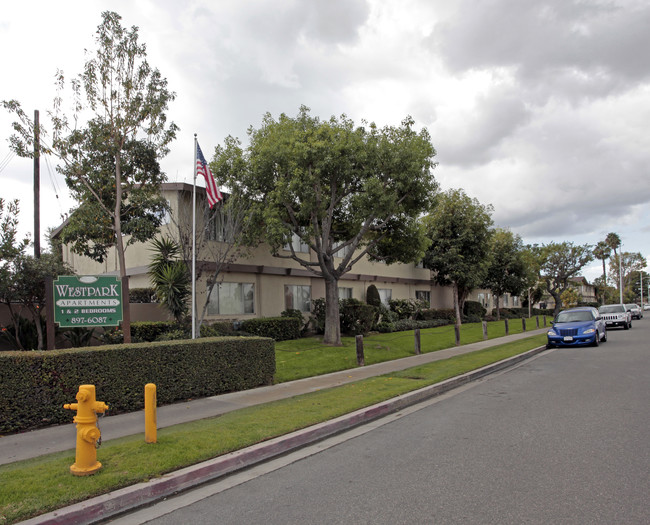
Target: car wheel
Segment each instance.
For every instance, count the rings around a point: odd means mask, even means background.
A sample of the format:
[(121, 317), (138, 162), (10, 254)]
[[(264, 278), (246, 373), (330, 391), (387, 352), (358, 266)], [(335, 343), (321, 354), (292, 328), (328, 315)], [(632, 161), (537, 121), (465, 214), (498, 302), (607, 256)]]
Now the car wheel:
[(631, 327), (631, 321), (630, 323), (626, 322), (624, 325), (624, 329), (627, 330)]
[(600, 335), (596, 332), (592, 346), (597, 347), (599, 346), (600, 342)]
[(554, 345), (553, 345), (549, 343), (546, 344), (546, 349), (550, 349), (554, 348)]
[(607, 342), (607, 330), (605, 329), (603, 333), (603, 335), (601, 339), (602, 342)]

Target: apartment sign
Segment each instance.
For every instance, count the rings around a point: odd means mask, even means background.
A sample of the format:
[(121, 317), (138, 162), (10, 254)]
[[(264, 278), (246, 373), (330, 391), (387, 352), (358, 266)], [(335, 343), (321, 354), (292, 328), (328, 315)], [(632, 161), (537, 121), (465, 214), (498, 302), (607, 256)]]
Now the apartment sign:
[(123, 318), (122, 309), (122, 291), (121, 280), (114, 276), (61, 276), (53, 282), (54, 310), (54, 320), (61, 327), (86, 327), (115, 326), (119, 325)]

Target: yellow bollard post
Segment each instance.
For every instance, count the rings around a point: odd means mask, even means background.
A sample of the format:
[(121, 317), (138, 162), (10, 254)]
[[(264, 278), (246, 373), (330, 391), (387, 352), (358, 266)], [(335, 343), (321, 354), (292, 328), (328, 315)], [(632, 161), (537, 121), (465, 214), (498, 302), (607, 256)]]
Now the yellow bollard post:
[(156, 407), (157, 403), (156, 392), (156, 384), (150, 383), (145, 385), (145, 443), (157, 443), (157, 426)]
[(71, 473), (77, 476), (83, 476), (93, 474), (99, 470), (102, 465), (97, 459), (96, 449), (100, 441), (101, 434), (99, 429), (96, 425), (98, 412), (104, 413), (109, 407), (103, 402), (96, 401), (95, 385), (81, 385), (76, 396), (78, 403), (65, 404), (63, 408), (78, 411), (73, 420), (77, 429), (76, 452), (75, 462), (70, 468)]

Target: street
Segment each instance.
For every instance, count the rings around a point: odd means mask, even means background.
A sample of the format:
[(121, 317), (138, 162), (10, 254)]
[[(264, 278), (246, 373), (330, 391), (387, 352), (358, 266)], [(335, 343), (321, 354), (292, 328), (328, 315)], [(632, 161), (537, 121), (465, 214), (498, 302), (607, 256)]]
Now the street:
[(111, 522), (119, 524), (140, 523), (166, 524), (337, 523), (443, 523), (517, 524), (522, 523), (603, 524), (650, 523), (650, 317), (634, 321), (632, 330), (609, 330), (609, 340), (598, 348), (554, 349), (511, 369), (364, 428), (357, 429), (262, 466), (181, 495)]

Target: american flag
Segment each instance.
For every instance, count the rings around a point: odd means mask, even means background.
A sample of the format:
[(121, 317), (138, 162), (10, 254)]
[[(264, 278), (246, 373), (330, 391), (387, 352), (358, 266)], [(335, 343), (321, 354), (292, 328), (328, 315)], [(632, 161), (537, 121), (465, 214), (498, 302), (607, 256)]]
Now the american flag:
[(206, 191), (210, 208), (223, 199), (221, 192), (220, 192), (213, 175), (203, 155), (200, 147), (197, 141), (197, 161), (196, 168), (198, 173), (202, 174), (206, 183)]

